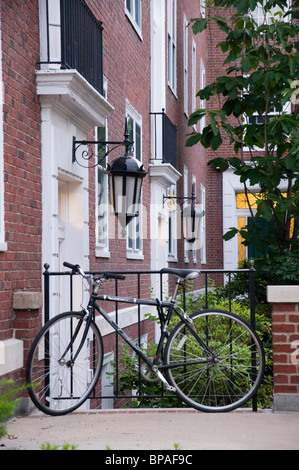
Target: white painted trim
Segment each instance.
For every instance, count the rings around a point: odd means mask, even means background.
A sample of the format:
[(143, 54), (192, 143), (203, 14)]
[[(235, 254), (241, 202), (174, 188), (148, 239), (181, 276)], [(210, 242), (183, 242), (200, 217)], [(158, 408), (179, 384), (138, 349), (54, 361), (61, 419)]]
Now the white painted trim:
[(61, 70), (57, 71), (36, 71), (37, 83), (37, 94), (39, 95), (41, 103), (45, 105), (47, 104), (55, 107), (60, 114), (71, 119), (73, 123), (79, 127), (82, 131), (87, 132), (96, 126), (105, 124), (106, 119), (113, 108), (103, 96), (98, 92), (75, 70)]

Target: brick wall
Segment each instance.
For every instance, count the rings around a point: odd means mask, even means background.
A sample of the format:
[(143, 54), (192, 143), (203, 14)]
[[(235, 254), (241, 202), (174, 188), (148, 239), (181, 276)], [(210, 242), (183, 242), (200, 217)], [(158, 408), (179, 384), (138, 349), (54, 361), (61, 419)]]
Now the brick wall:
[[(142, 155), (144, 167), (148, 170), (150, 155), (150, 121), (149, 117), (150, 105), (150, 2), (142, 2), (142, 40), (125, 14), (123, 0), (109, 0), (104, 2), (91, 1), (87, 2), (97, 17), (103, 21), (103, 61), (104, 73), (108, 81), (108, 101), (114, 108), (108, 119), (108, 140), (119, 141), (124, 140), (124, 132), (126, 105), (126, 99), (142, 117)], [(110, 258), (102, 258), (93, 256), (95, 251), (95, 224), (94, 211), (95, 203), (94, 180), (95, 172), (90, 173), (90, 265), (91, 269), (118, 270), (133, 270), (150, 269), (150, 236), (143, 239), (143, 250), (144, 260), (135, 260), (127, 259), (126, 248), (126, 238), (120, 239), (116, 221), (112, 215), (109, 222), (113, 224), (113, 228), (109, 233), (116, 233), (116, 238), (109, 238)], [(150, 193), (150, 180), (148, 176), (143, 180), (143, 198), (142, 202), (149, 215)], [(120, 148), (109, 155), (109, 163), (124, 152), (124, 148)], [(144, 225), (144, 229), (149, 235), (149, 225), (148, 219)]]
[(13, 0), (9, 2), (1, 2), (2, 56), (3, 81), (4, 85), (3, 121), (4, 141), (4, 176), (5, 240), (8, 250), (0, 253), (0, 340), (11, 339), (13, 330), (15, 338), (26, 338), (34, 333), (29, 317), (29, 312), (18, 310), (13, 316), (13, 292), (19, 290), (41, 292), (41, 219), (42, 215), (41, 198), (41, 161), (40, 138), (40, 109), (36, 93), (35, 70), (39, 55), (39, 41), (38, 0)]
[(272, 305), (272, 324), (273, 358), (274, 402), (274, 410), (279, 411), (299, 411), (299, 313), (299, 286), (268, 286), (268, 300)]

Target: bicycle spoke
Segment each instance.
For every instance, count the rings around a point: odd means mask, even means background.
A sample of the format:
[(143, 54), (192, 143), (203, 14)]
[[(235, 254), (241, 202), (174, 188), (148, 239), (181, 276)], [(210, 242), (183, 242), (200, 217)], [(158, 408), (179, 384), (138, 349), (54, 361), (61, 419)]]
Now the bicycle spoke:
[[(250, 398), (259, 385), (263, 373), (264, 361), (263, 351), (259, 341), (249, 327), (241, 319), (228, 312), (208, 311), (204, 313), (198, 313), (193, 316), (194, 328), (201, 340), (208, 347), (204, 348), (196, 340), (194, 335), (188, 331), (182, 323), (175, 328), (166, 347), (166, 357), (165, 362), (171, 366), (166, 369), (169, 380), (175, 387), (178, 394), (187, 404), (206, 411), (228, 410), (240, 406)], [(256, 357), (256, 369), (252, 364), (253, 353)], [(256, 379), (252, 379), (255, 371)]]
[(27, 368), (27, 382), (30, 383), (29, 394), (38, 408), (47, 413), (55, 415), (67, 413), (79, 407), (88, 397), (95, 385), (101, 370), (103, 352), (101, 335), (94, 323), (86, 324), (82, 321), (82, 314), (71, 312), (58, 316), (49, 322), (41, 331), (30, 351)]

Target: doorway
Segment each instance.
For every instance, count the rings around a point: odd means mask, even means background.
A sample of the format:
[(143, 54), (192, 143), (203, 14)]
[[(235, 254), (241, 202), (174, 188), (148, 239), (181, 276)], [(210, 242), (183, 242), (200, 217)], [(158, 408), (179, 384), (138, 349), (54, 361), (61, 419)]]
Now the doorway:
[[(72, 180), (60, 175), (58, 179), (58, 263), (60, 272), (67, 271), (62, 262), (67, 261), (73, 264), (80, 264), (84, 269), (84, 226), (83, 203), (83, 192), (82, 183), (77, 181)], [(69, 276), (61, 276), (59, 294), (60, 311), (66, 311), (72, 308), (76, 310), (80, 309), (83, 294), (81, 278), (73, 276), (73, 303), (70, 302), (70, 280)]]

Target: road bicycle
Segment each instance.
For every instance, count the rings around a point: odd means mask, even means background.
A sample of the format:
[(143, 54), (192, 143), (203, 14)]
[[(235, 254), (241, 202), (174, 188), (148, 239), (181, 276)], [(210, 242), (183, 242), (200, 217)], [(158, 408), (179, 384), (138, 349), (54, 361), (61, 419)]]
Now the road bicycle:
[[(126, 277), (120, 274), (105, 272), (98, 275), (85, 273), (80, 266), (65, 262), (64, 266), (71, 269), (73, 274), (78, 274), (83, 280), (87, 280), (90, 287), (90, 297), (87, 305), (80, 311), (73, 311), (62, 313), (54, 317), (45, 324), (35, 339), (29, 353), (26, 370), (26, 378), (29, 394), (34, 404), (43, 412), (52, 415), (62, 415), (73, 411), (81, 406), (90, 396), (100, 376), (104, 356), (102, 336), (97, 324), (100, 317), (104, 318), (142, 360), (143, 378), (151, 381), (153, 376), (164, 384), (167, 390), (172, 392), (183, 402), (190, 407), (207, 412), (220, 412), (233, 410), (247, 403), (256, 393), (262, 381), (265, 364), (265, 357), (263, 347), (258, 336), (248, 323), (232, 312), (212, 309), (201, 310), (190, 315), (179, 306), (177, 300), (180, 287), (189, 279), (194, 279), (201, 274), (197, 270), (165, 268), (160, 272), (177, 276), (177, 280), (172, 298), (166, 301), (157, 299), (148, 300), (99, 294), (103, 282), (109, 279), (122, 280)], [(149, 357), (104, 310), (99, 301), (119, 302), (156, 307), (161, 330), (161, 335), (154, 356)], [(174, 325), (175, 317), (179, 321)]]

